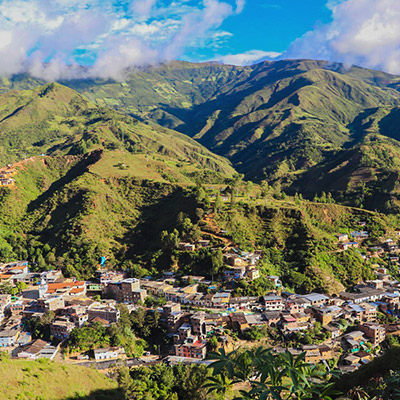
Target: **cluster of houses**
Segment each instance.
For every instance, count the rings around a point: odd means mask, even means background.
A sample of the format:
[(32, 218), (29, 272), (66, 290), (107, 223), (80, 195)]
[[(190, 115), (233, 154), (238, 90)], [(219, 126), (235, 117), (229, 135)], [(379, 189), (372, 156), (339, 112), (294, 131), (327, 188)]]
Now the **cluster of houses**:
[[(362, 254), (363, 259), (367, 259), (379, 256), (384, 257), (392, 263), (397, 263), (399, 260), (399, 256), (400, 248), (397, 242), (393, 238), (389, 238), (377, 244), (367, 248), (367, 254)], [(338, 241), (338, 245), (341, 250), (347, 250), (350, 248), (360, 248), (365, 240), (370, 238), (370, 235), (368, 231), (360, 230), (362, 231), (354, 231), (349, 234), (344, 233), (340, 233), (335, 235)], [(365, 226), (365, 222), (359, 222), (359, 225)], [(400, 235), (400, 231), (397, 231), (396, 235)]]
[[(379, 324), (378, 313), (397, 318), (400, 313), (400, 283), (392, 279), (386, 268), (378, 267), (374, 270), (376, 279), (356, 285), (351, 292), (342, 292), (332, 296), (318, 293), (298, 294), (285, 291), (278, 276), (267, 277), (274, 283), (275, 290), (260, 297), (234, 297), (231, 291), (220, 289), (202, 276), (185, 276), (178, 278), (171, 272), (156, 280), (149, 277), (141, 279), (127, 278), (122, 271), (99, 270), (95, 281), (88, 282), (64, 278), (61, 271), (30, 272), (28, 263), (23, 261), (0, 265), (0, 281), (13, 285), (23, 281), (27, 286), (19, 296), (8, 294), (0, 295), (0, 347), (9, 350), (14, 357), (34, 359), (44, 357), (54, 359), (59, 347), (41, 340), (33, 340), (25, 322), (31, 318), (40, 318), (46, 313), (51, 313), (50, 332), (56, 343), (66, 341), (74, 328), (96, 323), (106, 326), (119, 322), (120, 312), (115, 304), (124, 302), (132, 312), (138, 305), (145, 305), (147, 296), (163, 298), (167, 304), (154, 308), (167, 328), (171, 341), (171, 356), (181, 361), (198, 362), (206, 357), (209, 339), (215, 335), (222, 346), (229, 343), (229, 332), (234, 331), (243, 334), (255, 327), (266, 326), (280, 332), (287, 342), (311, 332), (318, 322), (327, 339), (321, 343), (290, 349), (294, 354), (301, 351), (306, 352), (306, 361), (314, 363), (340, 357), (340, 367), (345, 371), (355, 369), (372, 358), (373, 349), (378, 347), (388, 335), (400, 334), (400, 324)], [(261, 254), (232, 251), (224, 254), (224, 260), (227, 266), (223, 273), (223, 280), (256, 279), (256, 266)], [(123, 349), (119, 348), (93, 349), (93, 355), (96, 361), (125, 357)], [(275, 347), (276, 352), (282, 351), (281, 347)]]
[[(71, 331), (76, 327), (81, 327), (86, 324), (99, 323), (108, 326), (119, 321), (120, 313), (116, 306), (116, 300), (96, 301), (87, 295), (90, 286), (88, 282), (71, 279), (65, 279), (60, 271), (48, 271), (40, 273), (30, 273), (28, 267), (28, 263), (24, 261), (0, 265), (3, 283), (6, 279), (11, 285), (21, 281), (27, 284), (27, 288), (18, 295), (4, 294), (0, 295), (0, 348), (7, 350), (15, 357), (32, 359), (43, 358), (43, 357), (53, 359), (60, 348), (40, 339), (32, 340), (32, 336), (27, 327), (27, 320), (34, 318), (40, 319), (46, 313), (53, 316), (49, 326), (51, 335), (56, 342), (62, 342), (68, 338)], [(102, 360), (113, 357), (116, 353), (123, 354), (122, 349), (101, 350), (94, 353), (95, 360)]]
[(12, 185), (15, 183), (15, 179), (13, 177), (16, 171), (15, 170), (12, 166), (13, 165), (7, 165), (7, 166), (0, 169), (0, 186), (7, 186)]
[[(217, 336), (222, 345), (228, 341), (227, 330), (244, 333), (253, 327), (269, 326), (278, 330), (289, 340), (296, 333), (304, 334), (312, 329), (318, 322), (329, 339), (319, 345), (306, 345), (299, 349), (290, 349), (295, 353), (299, 351), (305, 351), (307, 362), (317, 362), (337, 357), (343, 352), (340, 367), (345, 370), (355, 369), (372, 358), (371, 348), (378, 346), (388, 335), (393, 334), (394, 325), (382, 325), (378, 323), (378, 312), (395, 317), (399, 314), (400, 294), (400, 284), (392, 279), (385, 268), (375, 269), (377, 279), (356, 285), (353, 292), (342, 292), (335, 296), (313, 293), (303, 295), (282, 291), (279, 277), (273, 276), (269, 277), (275, 284), (277, 290), (262, 297), (233, 297), (230, 291), (220, 291), (202, 276), (184, 276), (179, 281), (187, 284), (177, 286), (173, 273), (168, 273), (161, 280), (124, 278), (116, 272), (113, 276), (115, 280), (110, 280), (110, 272), (106, 273), (109, 279), (103, 283), (103, 294), (116, 300), (134, 304), (145, 299), (147, 295), (162, 297), (168, 302), (159, 311), (173, 341), (173, 354), (180, 360), (204, 359), (207, 352), (207, 344), (210, 337)], [(198, 292), (199, 284), (208, 285), (208, 293)], [(349, 326), (356, 330), (347, 332)]]

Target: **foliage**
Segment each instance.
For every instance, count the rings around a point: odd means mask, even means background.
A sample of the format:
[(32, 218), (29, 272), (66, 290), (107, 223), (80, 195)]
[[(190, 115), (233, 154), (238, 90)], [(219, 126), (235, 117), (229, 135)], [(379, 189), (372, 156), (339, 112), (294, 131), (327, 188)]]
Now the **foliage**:
[(280, 400), (293, 398), (298, 399), (332, 399), (338, 393), (333, 389), (334, 383), (330, 381), (333, 373), (326, 373), (304, 362), (305, 353), (295, 357), (289, 352), (273, 355), (271, 350), (259, 347), (255, 349), (246, 351), (238, 356), (235, 351), (227, 354), (222, 348), (217, 352), (211, 353), (209, 357), (215, 361), (209, 366), (213, 371), (213, 376), (209, 378), (206, 386), (210, 392), (225, 393), (228, 386), (234, 383), (245, 383), (252, 388), (240, 390), (240, 396), (236, 399), (271, 399)]
[(74, 328), (70, 333), (68, 341), (68, 346), (67, 351), (72, 352), (79, 351), (84, 352), (98, 348), (101, 348), (113, 346), (123, 346), (128, 357), (135, 357), (143, 354), (144, 345), (143, 341), (137, 339), (131, 330), (129, 324), (129, 316), (128, 319), (128, 323), (122, 321), (117, 324), (113, 324), (108, 327), (103, 326), (101, 323), (95, 323), (78, 328)]
[(150, 367), (140, 367), (129, 370), (126, 368), (119, 369), (117, 378), (120, 386), (124, 393), (127, 400), (133, 399), (138, 400), (222, 400), (219, 395), (208, 394), (206, 389), (203, 387), (207, 377), (210, 373), (204, 365), (187, 365), (179, 364), (175, 366), (168, 366), (165, 364), (161, 363)]

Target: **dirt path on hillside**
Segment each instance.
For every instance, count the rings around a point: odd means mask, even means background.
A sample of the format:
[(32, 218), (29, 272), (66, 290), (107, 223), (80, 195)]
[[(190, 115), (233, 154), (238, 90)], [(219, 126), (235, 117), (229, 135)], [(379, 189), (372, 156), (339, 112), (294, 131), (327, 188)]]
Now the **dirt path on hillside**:
[(213, 219), (216, 213), (212, 213), (207, 215), (203, 219), (207, 226), (207, 228), (211, 231), (201, 230), (201, 231), (203, 235), (208, 235), (216, 239), (221, 240), (224, 244), (225, 245), (224, 250), (228, 248), (234, 247), (234, 243), (232, 240), (220, 235), (220, 229), (215, 223)]

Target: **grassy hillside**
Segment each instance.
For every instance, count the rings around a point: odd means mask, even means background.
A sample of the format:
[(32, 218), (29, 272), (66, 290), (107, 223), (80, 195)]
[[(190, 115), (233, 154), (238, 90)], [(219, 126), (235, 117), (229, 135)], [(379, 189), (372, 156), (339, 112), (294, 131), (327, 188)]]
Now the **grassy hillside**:
[[(52, 122), (47, 142), (53, 142), (54, 148), (40, 147), (40, 140), (31, 143), (24, 141), (16, 157), (19, 158), (36, 150), (60, 150), (65, 125), (76, 124), (87, 136), (85, 145), (92, 148), (90, 141), (97, 141), (96, 137), (107, 136), (103, 118), (109, 118), (110, 108), (129, 114), (146, 121), (153, 120), (168, 128), (173, 128), (192, 137), (213, 151), (230, 159), (236, 169), (250, 179), (279, 182), (292, 193), (299, 190), (310, 197), (330, 190), (338, 200), (346, 198), (348, 204), (361, 205), (356, 199), (365, 197), (359, 182), (360, 177), (366, 178), (367, 191), (379, 200), (375, 203), (364, 199), (362, 205), (371, 209), (387, 210), (390, 202), (397, 202), (397, 190), (389, 188), (398, 171), (394, 164), (369, 167), (364, 161), (374, 156), (368, 148), (372, 141), (396, 156), (398, 149), (399, 92), (400, 78), (392, 75), (357, 67), (346, 68), (341, 64), (310, 60), (283, 60), (275, 62), (265, 62), (249, 67), (238, 67), (212, 63), (194, 63), (177, 62), (136, 70), (123, 82), (95, 79), (66, 81), (62, 83), (78, 91), (91, 101), (84, 109), (95, 104), (103, 108), (101, 127), (82, 125), (79, 116), (71, 120)], [(160, 132), (160, 128), (137, 123), (138, 130), (145, 136), (124, 144), (132, 150), (143, 152), (143, 143), (150, 147), (149, 136), (156, 137), (157, 142), (163, 141), (153, 133)], [(6, 91), (12, 88), (31, 87), (41, 82), (25, 76), (17, 76), (0, 82), (0, 91)], [(227, 171), (229, 166), (195, 148), (190, 154), (201, 155), (202, 162)], [(162, 143), (162, 152), (182, 159), (183, 147), (189, 147), (189, 143), (173, 146)], [(81, 150), (82, 142), (69, 140), (68, 151), (76, 152)], [(0, 123), (0, 132), (5, 125), (9, 137), (13, 135), (12, 124), (6, 119)], [(86, 110), (86, 114), (96, 114), (90, 119), (96, 121), (99, 108)], [(13, 155), (7, 142), (3, 140), (4, 154)], [(107, 137), (104, 146), (116, 146), (112, 137)], [(368, 176), (376, 177), (384, 185), (376, 184)], [(120, 132), (115, 126), (112, 130), (115, 138)], [(125, 123), (119, 122), (123, 132), (127, 129)], [(21, 101), (10, 107), (19, 108)], [(154, 142), (151, 150), (155, 151), (156, 146)], [(140, 158), (136, 164), (143, 165)], [(387, 141), (386, 136), (395, 140)], [(168, 136), (175, 135), (169, 131)]]
[[(337, 199), (347, 198), (348, 204), (359, 205), (354, 202), (363, 193), (357, 182), (360, 176), (376, 176), (386, 181), (398, 173), (395, 166), (382, 165), (371, 168), (357, 162), (373, 156), (368, 149), (372, 140), (391, 152), (398, 153), (398, 132), (399, 77), (358, 67), (346, 68), (342, 65), (310, 60), (289, 60), (263, 63), (250, 67), (239, 67), (211, 64), (174, 63), (144, 70), (133, 74), (123, 83), (107, 81), (73, 81), (66, 83), (78, 90), (93, 101), (145, 118), (151, 118), (166, 126), (173, 127), (191, 136), (215, 152), (229, 158), (237, 169), (251, 179), (260, 180), (278, 181), (291, 191), (301, 191), (311, 197), (324, 191), (332, 191)], [(396, 193), (386, 184), (376, 186), (366, 178), (367, 186), (373, 197), (383, 191), (377, 203), (364, 201), (363, 206), (384, 210), (388, 201), (396, 201)], [(339, 177), (336, 181), (330, 174), (332, 165)], [(373, 138), (366, 137), (371, 131), (375, 134)], [(384, 136), (396, 139), (389, 143)], [(352, 187), (352, 194), (347, 193)]]
[(117, 384), (95, 370), (72, 365), (64, 365), (43, 359), (36, 361), (12, 360), (4, 360), (0, 361), (0, 371), (2, 378), (2, 384), (0, 387), (0, 397), (5, 400), (12, 400), (16, 399), (21, 400), (62, 400), (84, 398), (88, 400), (93, 399), (93, 400), (122, 399), (123, 397), (117, 388)]
[[(141, 156), (139, 162), (143, 163), (143, 155), (150, 159), (157, 158), (161, 162), (182, 163), (182, 172), (193, 172), (198, 169), (229, 175), (234, 172), (227, 160), (213, 154), (197, 143), (186, 136), (151, 123), (147, 124), (106, 108), (99, 107), (89, 102), (76, 92), (58, 84), (49, 84), (32, 90), (22, 91), (12, 91), (0, 96), (0, 163), (4, 164), (43, 153), (50, 155), (71, 154), (84, 154), (89, 151), (100, 148), (113, 151), (120, 150), (121, 162), (126, 158), (131, 161), (133, 156)], [(122, 157), (122, 151), (127, 154)]]
[(48, 268), (52, 265), (63, 267), (66, 274), (90, 277), (94, 272), (100, 256), (107, 256), (111, 265), (117, 261), (120, 266), (127, 257), (127, 251), (134, 246), (135, 250), (129, 258), (138, 260), (143, 256), (148, 261), (153, 253), (160, 247), (160, 233), (175, 226), (178, 213), (182, 211), (194, 216), (197, 203), (189, 190), (177, 184), (173, 184), (162, 179), (142, 180), (136, 177), (112, 172), (112, 167), (107, 158), (109, 153), (101, 151), (95, 151), (86, 155), (72, 156), (37, 157), (23, 162), (17, 167), (16, 184), (11, 188), (0, 188), (0, 230), (1, 234), (0, 251), (1, 259), (26, 258), (36, 263), (37, 268)]
[[(371, 265), (364, 262), (357, 252), (338, 252), (336, 233), (355, 230), (359, 220), (368, 221), (367, 229), (377, 236), (384, 234), (393, 235), (397, 225), (394, 219), (381, 214), (344, 206), (304, 201), (291, 197), (283, 199), (276, 195), (268, 195), (266, 205), (264, 199), (247, 199), (243, 192), (236, 205), (225, 204), (218, 213), (206, 214), (210, 204), (192, 188), (160, 180), (145, 180), (132, 176), (114, 174), (109, 168), (104, 168), (103, 159), (114, 152), (96, 151), (86, 155), (70, 156), (36, 157), (19, 164), (15, 187), (0, 189), (0, 259), (29, 259), (34, 269), (61, 267), (65, 274), (90, 278), (95, 272), (100, 256), (107, 256), (109, 265), (129, 269), (137, 276), (152, 274), (177, 266), (183, 273), (210, 274), (209, 256), (201, 253), (189, 255), (167, 249), (161, 232), (183, 231), (181, 212), (189, 217), (193, 226), (190, 231), (198, 229), (203, 237), (215, 233), (214, 243), (221, 243), (221, 232), (242, 249), (263, 249), (266, 255), (263, 273), (280, 275), (285, 284), (300, 291), (322, 290), (336, 292), (365, 278), (371, 277)], [(254, 187), (254, 196), (259, 197), (259, 187)], [(182, 240), (187, 233), (180, 233)]]
[(268, 195), (266, 205), (264, 200), (242, 200), (233, 208), (226, 204), (221, 211), (212, 216), (213, 223), (209, 222), (205, 229), (217, 234), (224, 230), (242, 250), (262, 249), (264, 253), (263, 263), (260, 267), (263, 274), (280, 276), (285, 286), (300, 292), (310, 292), (314, 290), (322, 292), (336, 293), (363, 280), (373, 278), (372, 267), (376, 260), (364, 261), (357, 250), (339, 251), (337, 238), (335, 236), (338, 232), (349, 233), (358, 228), (358, 221), (365, 221), (367, 230), (371, 233), (370, 244), (379, 242), (378, 236), (393, 235), (397, 221), (382, 214), (336, 204), (322, 203), (300, 200), (289, 196), (280, 201)]

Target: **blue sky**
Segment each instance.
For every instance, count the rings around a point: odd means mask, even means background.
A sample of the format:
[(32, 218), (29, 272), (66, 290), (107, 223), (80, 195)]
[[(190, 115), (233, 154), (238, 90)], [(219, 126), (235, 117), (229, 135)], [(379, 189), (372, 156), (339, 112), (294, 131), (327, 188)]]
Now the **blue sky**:
[(140, 66), (180, 59), (192, 61), (205, 61), (210, 60), (239, 65), (249, 65), (265, 59), (294, 58), (312, 58), (354, 64), (400, 74), (400, 0), (394, 0), (39, 0), (0, 0), (0, 76), (24, 72), (50, 80), (65, 78), (99, 77), (123, 80), (127, 70)]
[(214, 49), (198, 49), (198, 56), (195, 52), (189, 55), (194, 58), (211, 59), (219, 55), (244, 53), (250, 50), (256, 49), (265, 51), (284, 52), (292, 42), (314, 28), (321, 23), (328, 23), (332, 16), (331, 10), (327, 9), (325, 0), (248, 0), (241, 14), (233, 16), (225, 20), (221, 26), (221, 30), (231, 32), (231, 36), (218, 52)]

